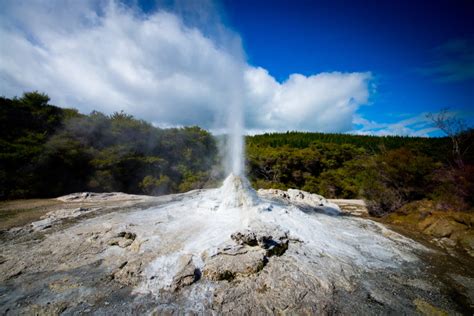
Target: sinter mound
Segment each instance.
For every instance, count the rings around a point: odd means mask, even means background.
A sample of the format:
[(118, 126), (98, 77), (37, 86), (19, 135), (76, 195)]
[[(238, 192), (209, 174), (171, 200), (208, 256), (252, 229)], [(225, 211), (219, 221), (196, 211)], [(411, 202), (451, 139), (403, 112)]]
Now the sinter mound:
[(62, 198), (77, 203), (75, 209), (61, 209), (48, 214), (41, 221), (2, 233), (0, 265), (0, 313), (24, 313), (72, 314), (92, 312), (96, 314), (139, 314), (152, 312), (260, 314), (292, 313), (303, 314), (408, 314), (432, 312), (469, 313), (472, 309), (472, 275), (460, 268), (448, 275), (433, 275), (432, 264), (425, 259), (443, 255), (368, 219), (343, 215), (337, 206), (317, 195), (297, 190), (253, 190), (246, 179), (230, 175), (221, 188), (195, 191), (184, 194), (154, 197), (97, 194), (89, 195), (83, 193)]

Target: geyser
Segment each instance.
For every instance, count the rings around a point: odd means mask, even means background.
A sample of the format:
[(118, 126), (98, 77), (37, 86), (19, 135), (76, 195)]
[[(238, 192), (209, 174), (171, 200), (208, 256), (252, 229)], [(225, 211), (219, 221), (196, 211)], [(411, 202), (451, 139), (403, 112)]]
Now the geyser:
[(237, 176), (243, 176), (243, 157), (244, 153), (243, 146), (243, 124), (242, 119), (237, 119), (230, 123), (228, 139), (228, 150), (230, 170), (231, 173)]
[(231, 173), (236, 176), (244, 176), (244, 143), (243, 134), (244, 124), (243, 105), (241, 97), (237, 92), (240, 90), (236, 90), (234, 96), (234, 100), (229, 105), (227, 109), (227, 137), (226, 160), (226, 169), (228, 175)]
[(241, 71), (242, 67), (237, 64), (234, 71), (238, 74), (234, 80), (233, 85), (235, 88), (232, 94), (232, 98), (226, 109), (225, 118), (225, 122), (227, 127), (226, 156), (225, 166), (227, 175), (232, 173), (236, 176), (244, 176), (244, 140), (243, 136), (244, 126), (244, 120), (243, 99), (244, 91), (243, 74)]

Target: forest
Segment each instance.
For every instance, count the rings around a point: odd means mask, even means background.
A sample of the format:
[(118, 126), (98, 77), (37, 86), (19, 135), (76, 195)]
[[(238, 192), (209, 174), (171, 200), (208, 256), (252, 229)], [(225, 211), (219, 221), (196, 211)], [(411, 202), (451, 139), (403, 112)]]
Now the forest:
[(293, 132), (259, 135), (247, 137), (247, 161), (248, 175), (255, 188), (278, 188), (282, 189), (297, 188), (322, 195), (328, 198), (364, 199), (367, 203), (372, 215), (383, 215), (394, 211), (410, 202), (422, 200), (433, 201), (438, 210), (472, 210), (474, 203), (474, 159), (472, 144), (473, 129), (467, 129), (455, 137), (460, 147), (459, 153), (453, 153), (453, 141), (449, 137), (435, 138), (386, 136), (386, 137)]
[[(217, 138), (204, 129), (193, 127), (162, 129), (122, 112), (106, 115), (96, 111), (86, 115), (74, 109), (60, 108), (50, 104), (48, 95), (37, 92), (28, 92), (17, 98), (0, 97), (0, 199), (7, 199), (53, 197), (80, 191), (106, 192), (119, 191), (128, 193), (156, 195), (189, 191), (193, 189), (217, 186), (225, 175), (221, 166)], [(390, 136), (385, 137), (295, 132), (265, 134), (246, 137), (246, 172), (254, 188), (298, 188), (330, 198), (358, 198), (366, 200), (372, 215), (383, 215), (394, 211), (412, 201), (431, 200), (439, 210), (472, 210), (474, 203), (474, 166), (473, 129), (464, 128), (448, 137), (431, 138)]]
[(198, 127), (160, 129), (142, 120), (138, 120), (120, 111), (108, 116), (96, 111), (84, 116), (73, 109), (63, 109), (49, 104), (49, 96), (36, 92), (28, 92), (20, 98), (0, 98), (0, 195), (2, 199), (53, 197), (73, 192), (86, 191), (106, 192), (118, 191), (136, 194), (150, 194), (155, 195), (186, 191), (206, 186), (216, 165), (217, 149), (214, 137), (208, 132)]

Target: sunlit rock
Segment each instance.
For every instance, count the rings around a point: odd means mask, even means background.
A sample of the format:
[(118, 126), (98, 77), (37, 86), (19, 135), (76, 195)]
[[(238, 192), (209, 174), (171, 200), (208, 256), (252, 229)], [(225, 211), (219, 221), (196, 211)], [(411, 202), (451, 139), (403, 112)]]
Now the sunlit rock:
[[(469, 302), (471, 276), (459, 265), (452, 282), (444, 281), (452, 277), (433, 277), (433, 262), (426, 259), (438, 256), (436, 252), (373, 221), (342, 212), (337, 205), (320, 196), (297, 190), (262, 190), (255, 192), (245, 178), (230, 175), (220, 188), (194, 191), (188, 193), (158, 197), (130, 196), (123, 194), (76, 194), (60, 198), (65, 201), (64, 208), (51, 212), (39, 222), (3, 233), (1, 241), (0, 282), (0, 312), (17, 314), (60, 309), (72, 314), (94, 312), (101, 314), (165, 313), (304, 314), (387, 314), (391, 313), (412, 314), (427, 304), (448, 312), (455, 312), (467, 307), (458, 302)], [(445, 293), (455, 291), (461, 299), (455, 301)]]

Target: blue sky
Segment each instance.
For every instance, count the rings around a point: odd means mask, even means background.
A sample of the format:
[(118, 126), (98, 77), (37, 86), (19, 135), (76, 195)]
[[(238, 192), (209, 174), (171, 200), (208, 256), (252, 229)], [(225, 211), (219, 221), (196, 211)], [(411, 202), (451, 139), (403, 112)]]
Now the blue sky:
[(247, 133), (294, 130), (356, 133), (360, 134), (439, 135), (426, 118), (426, 113), (447, 108), (473, 125), (474, 121), (474, 2), (467, 0), (445, 1), (248, 1), (110, 0), (92, 1), (6, 0), (0, 11), (0, 41), (10, 45), (0, 45), (0, 94), (11, 97), (34, 89), (50, 94), (53, 103), (66, 107), (77, 107), (82, 113), (97, 110), (107, 113), (122, 110), (161, 126), (178, 126), (195, 124), (214, 130), (222, 128), (227, 108), (242, 107)]
[[(445, 107), (458, 111), (472, 122), (474, 107), (474, 1), (343, 1), (337, 0), (319, 1), (237, 1), (225, 0), (224, 6), (228, 23), (240, 34), (250, 63), (264, 67), (281, 82), (291, 73), (298, 72), (306, 75), (326, 71), (369, 71), (373, 73), (376, 90), (371, 97), (372, 106), (361, 107), (359, 111), (366, 119), (390, 123), (424, 112), (434, 112)], [(435, 71), (439, 67), (448, 69)]]

